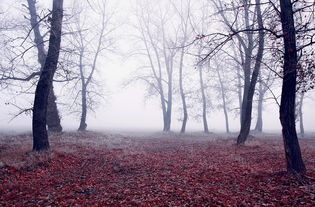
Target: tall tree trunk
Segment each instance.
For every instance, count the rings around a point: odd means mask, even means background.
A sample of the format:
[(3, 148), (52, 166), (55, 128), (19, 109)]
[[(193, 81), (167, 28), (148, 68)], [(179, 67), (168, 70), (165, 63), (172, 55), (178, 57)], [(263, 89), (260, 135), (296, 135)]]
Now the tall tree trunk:
[(304, 93), (302, 92), (300, 96), (300, 100), (299, 111), (299, 116), (300, 120), (299, 118), (300, 130), (300, 136), (303, 138), (305, 134), (304, 130), (303, 115), (303, 107), (304, 97)]
[(49, 145), (48, 136), (46, 128), (46, 122), (47, 108), (48, 98), (51, 87), (54, 74), (57, 68), (58, 61), (60, 49), (61, 36), (61, 32), (63, 12), (63, 0), (53, 0), (53, 5), (50, 36), (48, 52), (44, 66), (37, 85), (35, 93), (35, 97), (33, 109), (33, 121), (32, 125), (33, 135), (33, 151), (49, 150), (50, 146)]
[(184, 51), (184, 45), (183, 45), (181, 50), (181, 54), (179, 70), (179, 86), (182, 103), (183, 111), (183, 118), (181, 130), (180, 132), (183, 133), (185, 133), (187, 120), (188, 119), (188, 115), (187, 108), (186, 99), (183, 87), (183, 69)]
[(218, 68), (217, 70), (218, 77), (219, 79), (220, 87), (221, 91), (222, 101), (223, 110), (225, 118), (226, 132), (228, 133), (230, 132), (229, 127), (229, 122), (227, 109), (226, 102), (225, 88), (223, 87), (225, 87), (221, 78), (221, 75)]
[[(38, 62), (39, 62), (41, 66), (41, 71), (43, 68), (45, 63), (46, 57), (46, 52), (44, 46), (44, 42), (43, 37), (40, 32), (39, 25), (39, 23), (37, 19), (36, 2), (35, 0), (27, 0), (28, 4), (28, 8), (30, 15), (30, 22), (32, 29), (34, 33), (34, 42), (36, 46), (38, 53)], [(60, 132), (62, 131), (62, 127), (60, 123), (60, 118), (56, 102), (56, 97), (54, 93), (53, 86), (53, 84), (50, 89), (47, 108), (47, 120), (48, 130), (52, 132)]]
[(238, 94), (239, 108), (239, 114), (240, 126), (242, 122), (241, 116), (242, 112), (242, 92), (241, 79), (241, 75), (240, 71), (241, 69), (238, 65), (237, 70), (237, 80), (238, 84), (237, 89)]
[[(87, 84), (85, 79), (84, 70), (83, 60), (84, 54), (84, 47), (81, 47), (80, 50), (79, 63), (79, 67), (81, 83), (81, 115), (80, 124), (78, 130), (79, 131), (85, 131), (87, 127), (86, 121), (87, 111), (87, 99), (86, 94), (87, 96)], [(82, 41), (82, 37), (81, 35), (81, 39)]]
[(255, 128), (255, 131), (260, 132), (262, 132), (263, 122), (262, 116), (263, 106), (263, 101), (265, 90), (263, 90), (262, 83), (261, 72), (259, 75), (259, 93), (257, 109), (257, 120)]
[(205, 133), (209, 133), (208, 125), (207, 120), (207, 101), (205, 93), (205, 88), (203, 80), (203, 73), (202, 69), (203, 70), (201, 66), (199, 66), (199, 77), (200, 87), (202, 98), (202, 102), (203, 110), (202, 114), (203, 120), (203, 125), (204, 131)]
[(255, 131), (260, 132), (262, 132), (263, 125), (262, 112), (263, 106), (263, 102), (261, 98), (262, 98), (260, 94), (259, 97), (257, 109), (257, 120), (255, 128)]
[(166, 132), (169, 132), (171, 130), (171, 126), (172, 110), (172, 93), (173, 95), (172, 86), (172, 71), (170, 71), (168, 77), (169, 75), (168, 80), (168, 98), (167, 102), (166, 119), (165, 127), (164, 131)]
[[(240, 145), (245, 144), (245, 142), (249, 134), (250, 129), (251, 125), (252, 105), (255, 88), (257, 81), (258, 75), (260, 70), (261, 62), (263, 57), (264, 43), (264, 31), (261, 29), (259, 32), (258, 48), (256, 60), (254, 68), (250, 82), (248, 88), (246, 92), (244, 90), (244, 94), (242, 110), (243, 110), (242, 117), (242, 122), (241, 129), (239, 135), (237, 139), (237, 144)], [(257, 19), (259, 27), (259, 28), (263, 28), (263, 23), (261, 11), (260, 0), (256, 0)]]
[[(247, 118), (248, 114), (249, 104), (250, 97), (248, 97), (250, 92), (251, 78), (251, 74), (252, 70), (251, 65), (252, 67), (252, 60), (254, 45), (252, 32), (247, 31), (246, 34), (248, 43), (246, 45), (245, 41), (238, 36), (240, 41), (242, 42), (243, 47), (245, 55), (244, 62), (243, 70), (244, 74), (244, 82), (243, 95), (241, 111), (241, 130), (242, 132), (242, 128), (247, 128), (247, 126), (244, 126), (245, 122), (248, 122)], [(249, 15), (249, 9), (250, 5), (248, 0), (243, 0), (244, 8), (244, 20), (246, 28), (247, 29), (251, 29)]]
[(295, 109), (296, 87), (297, 65), (297, 57), (296, 42), (294, 20), (293, 13), (292, 4), (290, 0), (280, 0), (281, 18), (282, 29), (283, 33), (284, 47), (284, 55), (283, 78), (282, 91), (281, 95), (280, 114), (280, 119), (282, 127), (282, 131), (284, 143), (285, 153), (287, 165), (287, 170), (293, 172), (301, 172), (306, 170), (301, 154), (300, 148), (297, 136), (295, 122)]

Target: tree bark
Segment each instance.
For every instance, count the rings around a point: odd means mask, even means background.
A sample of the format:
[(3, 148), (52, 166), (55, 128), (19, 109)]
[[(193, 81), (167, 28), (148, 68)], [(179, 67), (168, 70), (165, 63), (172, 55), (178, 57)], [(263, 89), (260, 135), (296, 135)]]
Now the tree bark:
[(57, 107), (56, 101), (56, 97), (54, 93), (54, 91), (53, 82), (52, 82), (48, 98), (47, 109), (47, 121), (48, 131), (53, 132), (62, 132), (62, 127), (60, 123), (60, 118)]
[[(252, 105), (255, 88), (257, 81), (258, 75), (260, 70), (261, 62), (263, 57), (264, 43), (264, 31), (261, 29), (259, 31), (258, 50), (254, 68), (251, 79), (250, 80), (248, 88), (245, 86), (247, 88), (247, 91), (244, 91), (244, 94), (242, 110), (243, 111), (242, 116), (242, 122), (241, 129), (239, 135), (237, 139), (237, 144), (239, 145), (243, 145), (248, 137), (251, 125)], [(256, 0), (257, 20), (259, 28), (262, 28), (263, 28), (263, 22), (262, 18), (260, 0)], [(246, 85), (246, 79), (245, 81), (245, 85)]]
[(33, 121), (32, 125), (33, 135), (33, 151), (49, 150), (50, 147), (46, 127), (46, 122), (48, 98), (51, 87), (54, 74), (57, 68), (58, 61), (60, 49), (61, 35), (62, 22), (63, 12), (63, 0), (53, 0), (53, 5), (50, 36), (48, 52), (36, 89), (35, 93), (35, 97), (33, 109)]
[(294, 20), (293, 13), (292, 4), (290, 0), (280, 0), (281, 18), (282, 29), (283, 33), (284, 47), (284, 55), (283, 78), (282, 91), (281, 95), (280, 112), (280, 120), (282, 127), (282, 131), (284, 143), (285, 153), (287, 165), (287, 170), (290, 172), (302, 172), (306, 170), (301, 154), (300, 148), (297, 136), (295, 122), (295, 109), (296, 87), (297, 65), (297, 57), (296, 42)]
[[(45, 63), (46, 57), (46, 52), (44, 46), (44, 42), (43, 37), (40, 32), (39, 25), (37, 18), (36, 1), (34, 0), (27, 0), (28, 4), (28, 8), (30, 15), (30, 22), (32, 29), (34, 33), (34, 42), (36, 46), (38, 53), (38, 62), (39, 62), (41, 66), (41, 70), (42, 72)], [(60, 132), (62, 131), (62, 127), (60, 123), (60, 118), (56, 102), (56, 97), (54, 93), (53, 84), (52, 84), (49, 95), (47, 109), (47, 122), (48, 130), (52, 132)]]

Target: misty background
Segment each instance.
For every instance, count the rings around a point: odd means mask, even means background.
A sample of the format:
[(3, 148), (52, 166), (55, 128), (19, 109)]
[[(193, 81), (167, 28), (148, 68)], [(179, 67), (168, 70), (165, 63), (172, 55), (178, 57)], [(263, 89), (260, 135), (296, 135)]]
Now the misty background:
[[(109, 8), (114, 10), (112, 22), (115, 29), (112, 35), (115, 39), (112, 51), (104, 51), (97, 62), (97, 81), (100, 85), (101, 98), (98, 98), (97, 103), (87, 115), (87, 130), (142, 131), (162, 131), (163, 123), (161, 109), (158, 96), (148, 95), (144, 82), (130, 82), (131, 78), (148, 63), (146, 57), (137, 54), (134, 49), (140, 43), (133, 37), (139, 33), (133, 26), (136, 22), (136, 5), (141, 1), (133, 0), (114, 0), (109, 2)], [(1, 89), (0, 112), (0, 130), (5, 132), (22, 131), (31, 131), (31, 114), (27, 112), (15, 117), (22, 108), (32, 107), (33, 96), (21, 94), (27, 86), (23, 84)], [(64, 130), (76, 130), (81, 116), (76, 111), (74, 106), (69, 108), (74, 97), (69, 95), (69, 90), (62, 84), (56, 83), (55, 88), (61, 121)], [(263, 130), (280, 133), (279, 108), (271, 94), (267, 93), (264, 101), (263, 122)], [(209, 94), (208, 124), (210, 131), (219, 132), (225, 132), (225, 121), (218, 94), (214, 93)], [(309, 90), (306, 94), (303, 107), (304, 125), (306, 133), (314, 132), (313, 126), (315, 120), (314, 101), (314, 92)], [(203, 131), (202, 121), (200, 117), (201, 109), (200, 103), (191, 103), (188, 109), (189, 117), (187, 124), (187, 131)], [(0, 1), (0, 9), (8, 14), (8, 17), (22, 19), (21, 13), (23, 6), (19, 7), (24, 1)], [(177, 91), (173, 98), (174, 103), (172, 121), (172, 131), (180, 131), (182, 113), (180, 97)], [(231, 101), (231, 106), (229, 112), (230, 129), (234, 132), (238, 131), (240, 127), (236, 95)], [(198, 74), (197, 70), (192, 57), (189, 57), (184, 70), (189, 74)], [(65, 13), (71, 13), (70, 8), (77, 1), (65, 0)], [(279, 84), (275, 83), (271, 90), (279, 98), (281, 88)], [(39, 8), (46, 9), (51, 7), (50, 2), (38, 1)], [(252, 128), (255, 127), (257, 101), (254, 101)], [(92, 13), (87, 16), (92, 22), (95, 17)], [(160, 5), (167, 1), (150, 1)], [(212, 76), (209, 71), (205, 74), (210, 81)], [(214, 86), (210, 85), (206, 90), (213, 90)], [(191, 43), (194, 39), (193, 33), (189, 39)], [(225, 62), (218, 67), (227, 67)], [(197, 82), (191, 82), (193, 88)], [(173, 85), (177, 85), (177, 79)], [(196, 4), (195, 8), (201, 5)], [(35, 86), (30, 91), (35, 90)]]

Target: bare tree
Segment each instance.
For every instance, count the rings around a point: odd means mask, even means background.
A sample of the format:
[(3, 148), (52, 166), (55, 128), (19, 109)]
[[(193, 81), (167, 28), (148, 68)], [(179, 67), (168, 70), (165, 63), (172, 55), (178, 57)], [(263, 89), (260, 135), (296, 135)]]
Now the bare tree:
[(63, 14), (63, 0), (53, 0), (53, 4), (50, 33), (48, 53), (47, 54), (44, 66), (40, 75), (40, 78), (37, 85), (35, 93), (35, 97), (33, 109), (33, 125), (32, 123), (33, 131), (33, 151), (49, 150), (50, 146), (49, 145), (48, 137), (46, 127), (46, 122), (47, 110), (48, 98), (50, 91), (54, 74), (57, 68), (58, 61), (60, 49), (61, 35), (62, 22)]
[(208, 106), (207, 101), (205, 90), (205, 87), (203, 73), (203, 69), (201, 65), (200, 64), (198, 69), (199, 75), (199, 77), (200, 89), (202, 97), (202, 115), (203, 125), (204, 133), (209, 133), (207, 117), (207, 110)]
[[(221, 1), (213, 1), (214, 4), (224, 22), (232, 33), (234, 35), (229, 35), (227, 39), (222, 43), (224, 43), (234, 36), (236, 37), (241, 49), (241, 56), (244, 50), (244, 56), (245, 57), (241, 58), (243, 64), (244, 80), (243, 94), (241, 112), (241, 127), (239, 135), (237, 139), (237, 144), (244, 144), (248, 136), (250, 129), (251, 123), (252, 107), (253, 97), (263, 55), (264, 45), (264, 37), (262, 13), (261, 8), (260, 1), (256, 1), (255, 5), (255, 13), (250, 10), (251, 6), (250, 2), (246, 0), (242, 0), (242, 6), (237, 8), (242, 8), (244, 13), (244, 22), (245, 26), (244, 30), (245, 36), (244, 38), (240, 33), (236, 32), (239, 28), (234, 28), (236, 22), (238, 21), (239, 9), (236, 9), (234, 4), (232, 2), (232, 11), (234, 11), (234, 16), (235, 20), (233, 22), (229, 21), (224, 11), (227, 10), (223, 5)], [(258, 36), (258, 45), (256, 57), (253, 62), (254, 41), (254, 33), (250, 30), (252, 30), (255, 23), (257, 17), (258, 28), (260, 28)], [(254, 69), (252, 69), (252, 64), (254, 61)], [(256, 15), (249, 15), (253, 13)]]
[(199, 85), (197, 93), (201, 95), (201, 99), (197, 100), (201, 101), (202, 109), (201, 113), (202, 118), (203, 132), (205, 133), (209, 133), (208, 118), (207, 119), (208, 113), (210, 98), (207, 94), (207, 89), (208, 87), (206, 79), (205, 75), (207, 70), (209, 70), (210, 65), (210, 61), (203, 61), (204, 55), (203, 53), (207, 50), (206, 43), (204, 40), (204, 36), (208, 31), (209, 27), (208, 26), (208, 14), (209, 8), (208, 3), (207, 5), (205, 1), (201, 3), (199, 10), (201, 15), (191, 15), (190, 21), (192, 25), (193, 29), (196, 34), (196, 40), (199, 40), (194, 42), (194, 47), (191, 49), (195, 49), (195, 51), (191, 51), (196, 58), (195, 63), (196, 67), (198, 71), (198, 85)]
[(172, 25), (168, 24), (169, 18), (169, 11), (162, 11), (162, 7), (158, 7), (158, 11), (152, 11), (152, 5), (148, 4), (145, 7), (138, 8), (137, 13), (138, 24), (137, 28), (140, 36), (139, 39), (142, 43), (144, 47), (144, 54), (149, 63), (148, 70), (149, 68), (148, 75), (137, 75), (134, 80), (141, 80), (147, 84), (151, 93), (159, 95), (163, 118), (163, 131), (167, 132), (171, 130), (172, 111), (173, 103), (173, 76), (176, 51), (178, 30), (175, 30), (173, 38), (169, 36), (168, 29), (173, 29)]
[[(250, 129), (251, 123), (252, 105), (255, 88), (257, 81), (258, 75), (260, 70), (261, 62), (263, 57), (264, 43), (264, 31), (260, 29), (259, 33), (258, 42), (258, 46), (257, 55), (254, 68), (250, 80), (250, 63), (248, 63), (249, 65), (244, 71), (245, 82), (244, 87), (243, 99), (241, 117), (242, 115), (242, 121), (240, 133), (237, 139), (237, 143), (240, 144), (244, 144), (248, 136)], [(263, 28), (263, 22), (261, 9), (260, 0), (256, 0), (256, 9), (258, 26), (259, 28)], [(249, 33), (249, 40), (252, 41), (252, 36), (251, 38)], [(246, 57), (245, 59), (248, 58), (252, 58), (250, 57)], [(247, 22), (247, 18), (244, 20)]]
[[(38, 55), (38, 61), (40, 65), (41, 71), (44, 66), (46, 57), (46, 53), (44, 46), (44, 38), (42, 34), (41, 35), (40, 26), (39, 28), (40, 22), (38, 21), (38, 17), (36, 7), (36, 1), (34, 0), (27, 0), (28, 4), (27, 8), (29, 12), (30, 16), (30, 22), (32, 30), (34, 34), (34, 42), (36, 46)], [(48, 130), (54, 132), (60, 132), (62, 131), (62, 127), (60, 123), (60, 119), (57, 107), (56, 101), (56, 97), (54, 93), (53, 84), (52, 84), (48, 98), (47, 113), (47, 120)]]
[[(93, 102), (93, 99), (90, 95), (93, 94), (101, 95), (102, 94), (94, 90), (92, 85), (95, 85), (95, 75), (98, 68), (98, 61), (104, 50), (109, 50), (113, 43), (111, 35), (115, 29), (112, 25), (113, 12), (109, 11), (108, 1), (104, 0), (105, 1), (90, 1), (86, 4), (82, 3), (79, 7), (74, 6), (75, 13), (74, 17), (75, 21), (67, 27), (71, 35), (65, 40), (69, 42), (68, 49), (69, 53), (72, 53), (75, 62), (77, 62), (76, 66), (79, 70), (78, 76), (79, 76), (77, 85), (81, 86), (75, 96), (75, 103), (78, 97), (80, 97), (80, 123), (78, 129), (80, 131), (85, 131), (87, 127), (87, 119), (88, 109), (93, 110), (92, 105), (89, 104)], [(96, 14), (97, 19), (100, 21), (96, 23), (89, 20), (87, 15), (91, 15), (91, 13)]]
[(257, 91), (258, 93), (257, 115), (257, 119), (255, 127), (255, 131), (260, 132), (264, 131), (263, 130), (263, 105), (265, 100), (265, 96), (268, 90), (270, 90), (270, 88), (274, 82), (275, 78), (275, 76), (273, 76), (273, 71), (269, 70), (268, 71), (267, 77), (263, 77), (263, 70), (261, 70), (259, 74), (258, 87)]
[(291, 172), (302, 172), (306, 170), (304, 163), (302, 159), (301, 153), (296, 131), (295, 124), (295, 107), (296, 85), (297, 65), (298, 61), (297, 56), (296, 35), (296, 31), (294, 23), (294, 15), (291, 0), (280, 0), (280, 12), (283, 35), (284, 49), (283, 81), (282, 88), (280, 110), (280, 119), (282, 127), (282, 131), (284, 143), (286, 159), (287, 163), (287, 170)]
[[(26, 94), (34, 96), (33, 90), (36, 85), (44, 65), (47, 52), (46, 48), (48, 40), (51, 16), (51, 11), (44, 10), (38, 14), (36, 1), (32, 0), (27, 0), (26, 4), (22, 4), (23, 9), (22, 12), (25, 13), (24, 18), (20, 16), (13, 16), (7, 15), (5, 23), (6, 27), (3, 31), (1, 41), (3, 45), (3, 52), (1, 55), (2, 59), (0, 81), (6, 86), (8, 91), (15, 90), (19, 87), (23, 89), (18, 92), (14, 92), (15, 96), (19, 98), (19, 102), (26, 102), (23, 100), (28, 100), (30, 106), (22, 106), (9, 102), (8, 104), (16, 107), (19, 111), (15, 114), (13, 118), (32, 110), (33, 101), (29, 100)], [(62, 127), (60, 123), (60, 118), (56, 103), (53, 87), (48, 98), (47, 121), (48, 130), (52, 132), (62, 132)], [(70, 74), (67, 68), (61, 68), (59, 63), (60, 69), (55, 76), (54, 82), (66, 82), (70, 81), (69, 77), (62, 76), (67, 73)]]
[(217, 67), (220, 67), (218, 63), (216, 61), (216, 66), (217, 66), (216, 70), (218, 78), (219, 86), (220, 93), (222, 98), (222, 107), (224, 114), (225, 120), (226, 132), (228, 133), (230, 132), (229, 125), (228, 109), (227, 106), (227, 90), (221, 75), (220, 68)]
[(176, 2), (172, 2), (172, 4), (176, 12), (180, 18), (180, 24), (179, 22), (180, 31), (182, 36), (179, 41), (180, 41), (180, 48), (179, 46), (180, 51), (179, 56), (180, 56), (179, 63), (179, 90), (181, 98), (183, 111), (183, 117), (182, 124), (180, 132), (184, 134), (186, 130), (186, 126), (188, 118), (187, 106), (186, 95), (184, 89), (183, 76), (184, 62), (187, 45), (189, 38), (190, 33), (191, 35), (190, 28), (190, 24), (191, 6), (191, 2), (190, 0), (186, 0), (186, 1), (181, 0), (178, 6)]

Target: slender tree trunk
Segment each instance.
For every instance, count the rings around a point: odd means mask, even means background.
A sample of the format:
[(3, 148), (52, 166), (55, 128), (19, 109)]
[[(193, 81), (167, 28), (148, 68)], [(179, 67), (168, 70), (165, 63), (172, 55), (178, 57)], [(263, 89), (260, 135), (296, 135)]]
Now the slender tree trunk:
[(304, 93), (302, 92), (300, 96), (300, 100), (299, 111), (299, 116), (300, 120), (299, 118), (300, 130), (300, 136), (303, 138), (305, 134), (304, 130), (303, 115), (303, 107), (304, 97)]
[(255, 128), (255, 131), (260, 132), (262, 132), (263, 122), (262, 116), (263, 106), (263, 101), (265, 90), (264, 91), (262, 85), (261, 72), (259, 75), (260, 82), (259, 80), (259, 94), (257, 110), (257, 120)]
[[(243, 126), (247, 121), (248, 123), (248, 113), (247, 109), (249, 109), (249, 104), (252, 104), (247, 102), (251, 99), (247, 96), (249, 96), (250, 87), (251, 83), (251, 77), (252, 67), (251, 69), (253, 52), (254, 47), (253, 36), (252, 32), (246, 32), (248, 42), (246, 47), (243, 39), (241, 40), (244, 44), (243, 49), (244, 49), (245, 57), (243, 69), (244, 75), (244, 82), (243, 95), (241, 111), (241, 130), (242, 132), (242, 128), (246, 130), (247, 126)], [(244, 6), (244, 20), (246, 27), (246, 29), (251, 29), (250, 25), (249, 12), (249, 8), (250, 6), (248, 0), (243, 0)], [(247, 133), (241, 132), (245, 135)]]
[(238, 84), (237, 88), (238, 94), (239, 108), (239, 112), (240, 110), (239, 114), (240, 126), (242, 122), (241, 116), (242, 112), (242, 91), (241, 80), (240, 67), (237, 67), (237, 78)]
[(53, 5), (50, 36), (48, 52), (44, 66), (37, 85), (35, 93), (35, 97), (33, 109), (33, 121), (32, 125), (33, 135), (33, 151), (49, 150), (49, 145), (48, 136), (46, 128), (46, 122), (47, 108), (48, 98), (51, 87), (54, 74), (57, 68), (58, 61), (60, 49), (61, 36), (61, 32), (63, 12), (63, 0), (54, 0)]
[(173, 94), (172, 87), (172, 73), (170, 70), (169, 74), (170, 72), (168, 80), (168, 98), (167, 102), (166, 119), (166, 123), (165, 130), (163, 131), (168, 132), (171, 130), (171, 126), (172, 110), (172, 92)]
[[(264, 31), (261, 29), (259, 32), (258, 48), (256, 60), (254, 68), (250, 82), (248, 88), (246, 92), (246, 94), (244, 90), (244, 94), (242, 110), (243, 110), (242, 117), (242, 122), (241, 129), (239, 135), (237, 139), (237, 144), (239, 145), (243, 145), (248, 137), (251, 125), (252, 105), (255, 88), (257, 81), (258, 75), (260, 70), (261, 62), (263, 57), (264, 43)], [(260, 4), (260, 0), (256, 0), (257, 19), (259, 27), (259, 28), (263, 28), (263, 23)]]
[(182, 47), (181, 54), (179, 70), (179, 86), (182, 103), (183, 111), (183, 118), (181, 130), (180, 132), (183, 133), (185, 133), (187, 120), (188, 118), (187, 106), (186, 102), (186, 98), (183, 87), (183, 69), (184, 51), (184, 44)]
[(87, 127), (86, 121), (87, 111), (87, 96), (86, 98), (87, 90), (87, 86), (84, 73), (83, 56), (84, 58), (84, 47), (81, 47), (80, 50), (79, 66), (81, 83), (81, 115), (80, 124), (78, 130), (79, 131), (85, 131)]
[(292, 4), (290, 0), (280, 0), (281, 15), (282, 31), (283, 31), (284, 51), (283, 81), (281, 97), (280, 112), (280, 119), (282, 127), (282, 131), (284, 143), (285, 153), (287, 165), (287, 170), (291, 172), (302, 172), (306, 170), (302, 157), (298, 140), (296, 131), (295, 120), (295, 109), (296, 87), (297, 63), (297, 57), (296, 42), (294, 20), (292, 8)]
[(80, 124), (78, 130), (79, 131), (85, 131), (87, 127), (86, 121), (87, 113), (87, 101), (86, 94), (87, 94), (86, 90), (85, 85), (83, 85), (81, 93), (82, 102), (81, 109), (81, 115)]
[[(27, 0), (28, 4), (28, 8), (30, 15), (30, 23), (32, 27), (32, 29), (34, 33), (34, 42), (36, 46), (38, 53), (38, 62), (39, 62), (41, 66), (41, 71), (43, 68), (45, 63), (46, 57), (46, 52), (44, 46), (44, 42), (43, 37), (40, 32), (38, 21), (37, 19), (36, 2), (35, 0)], [(54, 93), (53, 86), (51, 86), (48, 100), (47, 111), (47, 120), (48, 130), (52, 132), (60, 132), (62, 131), (62, 127), (60, 123), (60, 118), (56, 102), (56, 97)]]
[(221, 92), (223, 108), (223, 110), (225, 118), (226, 132), (228, 133), (230, 132), (229, 127), (229, 122), (227, 109), (226, 102), (225, 88), (223, 87), (225, 87), (221, 78), (221, 75), (218, 68), (217, 71), (217, 72), (219, 80)]
[[(165, 37), (165, 30), (163, 22), (161, 25), (162, 27), (162, 32), (163, 50), (162, 48), (167, 74), (167, 100), (166, 119), (166, 125), (164, 129), (165, 132), (169, 132), (171, 130), (172, 110), (173, 87), (173, 63), (174, 65), (173, 59), (175, 55), (169, 48), (168, 42), (167, 41)], [(169, 51), (169, 54), (166, 52)]]
[(203, 70), (199, 65), (199, 77), (200, 87), (202, 98), (202, 102), (203, 110), (202, 114), (203, 120), (203, 125), (204, 131), (205, 133), (209, 133), (208, 125), (207, 120), (207, 101), (205, 93), (205, 88), (203, 80), (203, 71), (201, 70)]
[(263, 102), (261, 98), (262, 98), (260, 94), (259, 97), (257, 109), (257, 120), (255, 128), (255, 131), (260, 132), (262, 132), (263, 125), (262, 112), (263, 106)]

